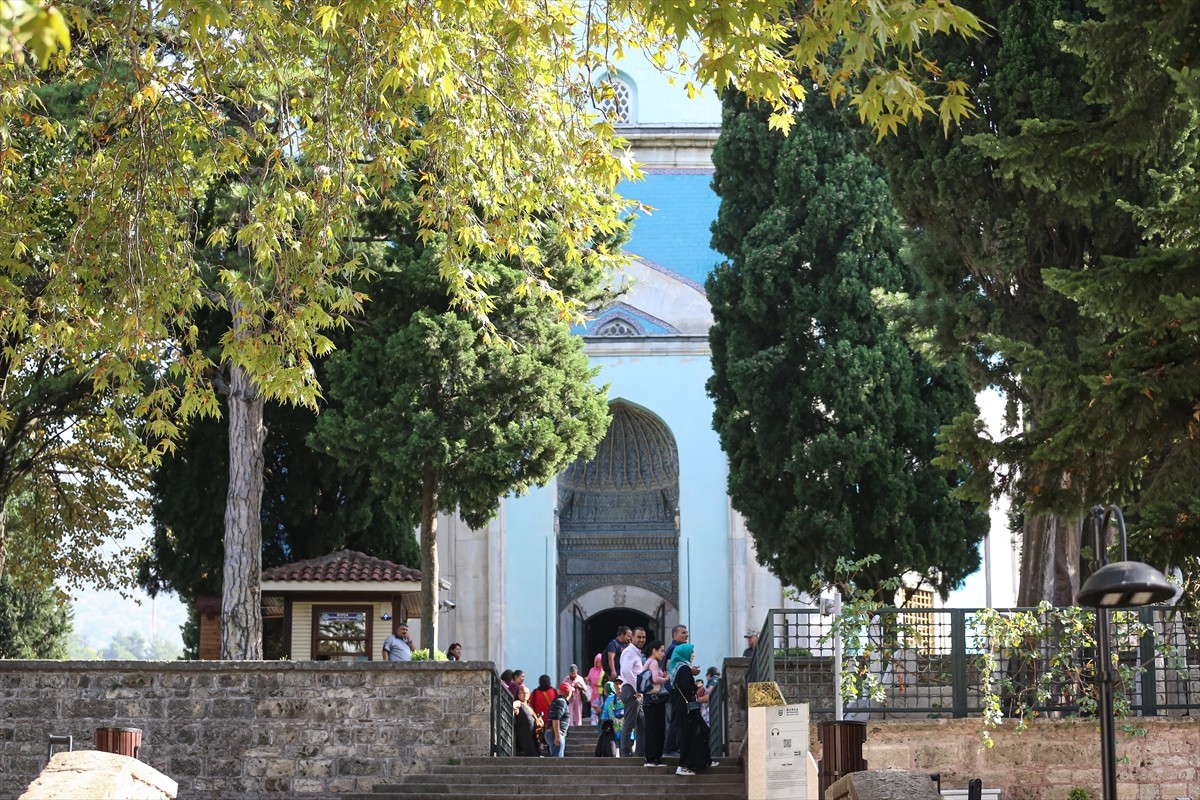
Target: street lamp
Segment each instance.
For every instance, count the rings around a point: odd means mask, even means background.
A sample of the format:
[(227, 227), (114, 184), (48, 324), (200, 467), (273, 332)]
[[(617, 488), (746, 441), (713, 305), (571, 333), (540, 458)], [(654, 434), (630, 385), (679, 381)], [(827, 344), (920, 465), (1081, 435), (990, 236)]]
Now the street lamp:
[[(1127, 533), (1121, 509), (1114, 504), (1106, 508), (1097, 504), (1092, 511), (1092, 520), (1095, 552), (1101, 566), (1085, 582), (1076, 597), (1077, 604), (1096, 608), (1095, 631), (1097, 650), (1096, 680), (1099, 699), (1098, 715), (1101, 729), (1101, 756), (1103, 800), (1117, 800), (1113, 696), (1113, 670), (1109, 638), (1109, 609), (1141, 607), (1166, 601), (1175, 596), (1175, 589), (1160, 571), (1144, 563), (1127, 560)], [(1106, 533), (1110, 518), (1115, 516), (1118, 526), (1121, 561), (1108, 565)]]

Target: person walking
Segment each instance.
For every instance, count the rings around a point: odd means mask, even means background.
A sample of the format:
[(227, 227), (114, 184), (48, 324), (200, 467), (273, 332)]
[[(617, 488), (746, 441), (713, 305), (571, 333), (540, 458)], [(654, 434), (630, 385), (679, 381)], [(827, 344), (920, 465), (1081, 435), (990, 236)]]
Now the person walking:
[(690, 643), (678, 645), (674, 650), (669, 666), (672, 683), (672, 703), (675, 709), (675, 719), (680, 721), (679, 733), (680, 741), (679, 762), (676, 775), (693, 776), (706, 770), (710, 764), (707, 729), (702, 717), (699, 703), (696, 698), (697, 690), (691, 662), (694, 656), (694, 646)]
[(645, 721), (645, 745), (643, 751), (646, 767), (661, 767), (664, 747), (666, 718), (666, 701), (670, 696), (668, 677), (663, 666), (666, 648), (662, 640), (656, 640), (648, 646), (648, 657), (645, 663), (645, 670), (649, 670), (652, 693), (642, 695), (642, 705)]
[(570, 724), (575, 727), (582, 726), (583, 704), (588, 695), (588, 685), (583, 676), (579, 674), (577, 665), (571, 664), (563, 683), (572, 685), (572, 693), (569, 701), (570, 719)]
[(569, 716), (570, 718), (569, 702), (572, 692), (571, 684), (565, 682), (560, 685), (557, 696), (551, 703), (547, 713), (544, 737), (549, 748), (551, 757), (564, 758), (567, 736), (570, 727)]
[(592, 724), (597, 725), (599, 721), (599, 715), (603, 699), (601, 695), (602, 684), (605, 680), (605, 673), (602, 665), (603, 653), (597, 653), (594, 659), (593, 667), (589, 671), (587, 678), (591, 691), (590, 700)]
[(631, 643), (621, 652), (620, 667), (620, 676), (623, 682), (621, 698), (625, 708), (625, 713), (621, 743), (621, 757), (632, 757), (635, 744), (642, 753), (645, 747), (644, 715), (642, 715), (640, 697), (636, 690), (636, 677), (644, 668), (642, 649), (646, 642), (646, 632), (644, 628), (638, 627), (633, 630)]

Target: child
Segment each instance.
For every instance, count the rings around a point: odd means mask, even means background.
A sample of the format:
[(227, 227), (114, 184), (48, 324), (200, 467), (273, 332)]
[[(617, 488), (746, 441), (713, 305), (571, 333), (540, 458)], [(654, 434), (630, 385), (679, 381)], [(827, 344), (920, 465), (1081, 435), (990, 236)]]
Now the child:
[(614, 728), (613, 720), (607, 719), (601, 723), (601, 731), (595, 749), (595, 757), (604, 758), (614, 758), (618, 756), (618, 744), (617, 735)]

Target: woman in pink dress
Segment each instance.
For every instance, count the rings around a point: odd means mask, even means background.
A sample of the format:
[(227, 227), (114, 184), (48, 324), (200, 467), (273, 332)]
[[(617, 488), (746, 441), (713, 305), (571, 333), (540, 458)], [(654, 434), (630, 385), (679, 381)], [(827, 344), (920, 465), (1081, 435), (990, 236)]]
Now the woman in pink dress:
[(570, 664), (568, 673), (563, 682), (571, 685), (572, 691), (569, 700), (569, 726), (576, 727), (582, 725), (582, 709), (585, 696), (590, 696), (588, 685), (575, 664)]
[(602, 701), (600, 689), (605, 675), (602, 663), (602, 654), (598, 653), (595, 657), (593, 666), (586, 677), (591, 688), (590, 703), (592, 711), (591, 717), (593, 725), (598, 725)]

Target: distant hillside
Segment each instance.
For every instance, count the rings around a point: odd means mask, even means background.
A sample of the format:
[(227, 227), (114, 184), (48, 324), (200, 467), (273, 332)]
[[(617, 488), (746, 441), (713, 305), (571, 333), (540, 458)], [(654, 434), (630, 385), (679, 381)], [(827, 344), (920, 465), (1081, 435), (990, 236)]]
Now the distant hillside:
[(117, 634), (140, 633), (147, 641), (159, 636), (182, 647), (181, 627), (187, 618), (186, 609), (174, 594), (160, 594), (154, 601), (142, 592), (135, 592), (126, 600), (118, 592), (88, 589), (72, 592), (75, 631), (88, 646), (99, 649), (109, 644)]

